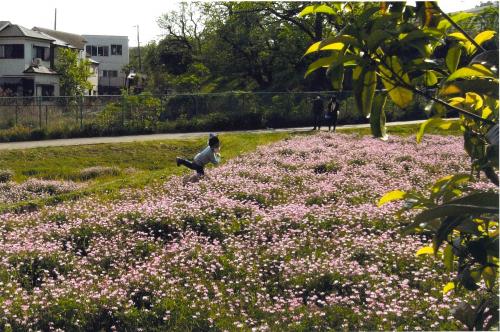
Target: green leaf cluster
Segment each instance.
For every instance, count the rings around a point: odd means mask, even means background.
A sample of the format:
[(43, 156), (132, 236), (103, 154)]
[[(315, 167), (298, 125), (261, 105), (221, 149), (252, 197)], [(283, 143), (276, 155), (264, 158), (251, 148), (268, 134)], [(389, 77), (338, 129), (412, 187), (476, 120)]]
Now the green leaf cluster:
[(91, 75), (90, 68), (90, 63), (88, 59), (79, 59), (78, 54), (75, 50), (67, 48), (62, 48), (57, 50), (57, 61), (55, 65), (55, 69), (59, 75), (60, 89), (60, 94), (64, 96), (81, 96), (92, 87), (91, 83), (88, 80)]
[[(306, 76), (323, 67), (336, 75), (330, 75), (334, 89), (342, 90), (346, 76), (351, 75), (353, 94), (357, 110), (369, 118), (373, 136), (385, 139), (383, 106), (387, 97), (402, 109), (407, 108), (417, 94), (430, 100), (426, 110), (432, 117), (422, 124), (417, 135), (417, 142), (421, 141), (426, 128), (437, 126), (443, 129), (449, 128), (451, 123), (442, 119), (450, 111), (458, 112), (464, 137), (464, 148), (472, 161), (472, 174), (455, 174), (438, 180), (430, 189), (427, 195), (415, 192), (391, 191), (379, 200), (379, 206), (395, 200), (405, 200), (403, 211), (414, 209), (419, 211), (413, 223), (406, 228), (407, 232), (422, 232), (433, 235), (433, 245), (419, 250), (416, 255), (432, 254), (442, 259), (447, 270), (456, 272), (455, 280), (444, 287), (443, 292), (462, 289), (477, 290), (481, 282), (491, 294), (496, 294), (498, 287), (498, 190), (484, 191), (470, 188), (466, 185), (482, 172), (498, 187), (498, 50), (487, 50), (482, 46), (495, 37), (496, 32), (491, 30), (475, 32), (473, 37), (457, 24), (469, 20), (475, 15), (468, 13), (458, 13), (448, 17), (435, 2), (425, 1), (412, 6), (402, 2), (385, 2), (365, 4), (352, 4), (350, 11), (356, 14), (343, 22), (345, 26), (342, 30), (310, 46), (304, 55), (318, 54), (320, 58), (308, 66)], [(487, 314), (498, 311), (498, 301), (485, 300), (476, 307), (457, 311), (456, 317), (470, 328), (485, 329), (498, 321), (498, 314)], [(320, 13), (345, 18), (343, 6), (326, 9), (324, 5), (312, 5), (303, 9), (300, 15), (313, 15)], [(352, 11), (354, 5), (359, 9)]]

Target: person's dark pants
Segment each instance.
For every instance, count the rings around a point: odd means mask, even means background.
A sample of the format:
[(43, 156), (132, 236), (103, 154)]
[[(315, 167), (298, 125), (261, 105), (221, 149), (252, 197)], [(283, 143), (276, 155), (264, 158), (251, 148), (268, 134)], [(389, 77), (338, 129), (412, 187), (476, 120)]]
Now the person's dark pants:
[(337, 124), (337, 120), (338, 118), (337, 116), (333, 116), (327, 120), (328, 124), (328, 129), (330, 132), (332, 125), (333, 127), (333, 132), (335, 132)]
[(179, 165), (183, 165), (191, 169), (196, 171), (198, 175), (204, 175), (204, 167), (197, 164), (188, 160), (180, 158), (177, 158), (177, 164)]
[(321, 127), (321, 114), (313, 114), (314, 127), (313, 130), (316, 130), (317, 127), (319, 131)]

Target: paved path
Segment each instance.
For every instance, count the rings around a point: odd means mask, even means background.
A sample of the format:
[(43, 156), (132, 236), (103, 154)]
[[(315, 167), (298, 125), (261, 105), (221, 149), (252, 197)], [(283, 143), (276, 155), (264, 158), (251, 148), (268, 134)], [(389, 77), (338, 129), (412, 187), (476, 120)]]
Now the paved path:
[[(62, 139), (35, 141), (16, 142), (0, 143), (0, 150), (22, 149), (42, 147), (67, 146), (78, 145), (113, 143), (160, 140), (175, 139), (190, 139), (208, 136), (208, 132), (194, 132), (190, 133), (172, 133), (162, 134), (140, 135), (127, 136), (105, 137), (82, 138)], [(258, 130), (230, 131), (218, 132), (221, 133), (242, 133), (240, 132), (257, 133), (284, 132), (297, 132), (310, 131), (312, 127), (300, 127), (298, 128), (270, 129)], [(425, 120), (415, 120), (417, 121), (394, 122), (387, 123), (387, 126), (421, 123)], [(369, 124), (359, 124), (355, 125), (350, 125), (336, 126), (340, 129), (345, 128), (364, 128), (369, 127)], [(324, 126), (322, 130), (327, 130)]]

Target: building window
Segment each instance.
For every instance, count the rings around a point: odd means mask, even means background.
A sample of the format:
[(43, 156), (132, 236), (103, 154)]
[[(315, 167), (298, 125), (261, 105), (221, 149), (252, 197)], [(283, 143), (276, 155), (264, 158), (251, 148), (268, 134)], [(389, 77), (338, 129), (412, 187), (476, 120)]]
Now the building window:
[(33, 46), (34, 54), (33, 53), (33, 58), (39, 58), (45, 61), (48, 61), (50, 58), (50, 49), (47, 47), (37, 46)]
[(41, 86), (41, 90), (42, 96), (54, 96), (54, 86), (52, 85), (39, 85)]
[(98, 48), (97, 55), (100, 56), (109, 56), (109, 46), (98, 46), (97, 50)]
[(118, 75), (118, 71), (114, 70), (103, 70), (103, 75), (102, 75), (103, 77), (116, 78)]
[(0, 58), (9, 59), (23, 59), (24, 57), (24, 45), (22, 44), (2, 44), (4, 45), (0, 45)]
[(94, 45), (86, 45), (86, 53), (90, 56), (97, 56), (98, 54), (98, 47)]
[(122, 53), (122, 45), (116, 44), (118, 45), (112, 44), (111, 47), (111, 55), (120, 55), (121, 57)]

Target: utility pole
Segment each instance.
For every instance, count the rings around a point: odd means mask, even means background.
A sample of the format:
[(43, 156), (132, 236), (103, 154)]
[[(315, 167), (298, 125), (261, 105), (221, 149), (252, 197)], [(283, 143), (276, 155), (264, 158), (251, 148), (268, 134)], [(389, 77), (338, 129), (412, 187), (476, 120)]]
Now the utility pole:
[(55, 8), (54, 21), (54, 30), (57, 30), (57, 8)]
[(137, 31), (137, 38), (138, 52), (139, 68), (138, 72), (142, 72), (141, 52), (140, 48), (139, 31), (139, 25), (135, 25), (134, 27), (136, 27)]

